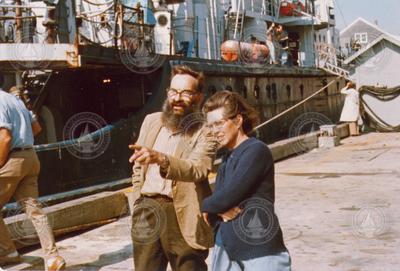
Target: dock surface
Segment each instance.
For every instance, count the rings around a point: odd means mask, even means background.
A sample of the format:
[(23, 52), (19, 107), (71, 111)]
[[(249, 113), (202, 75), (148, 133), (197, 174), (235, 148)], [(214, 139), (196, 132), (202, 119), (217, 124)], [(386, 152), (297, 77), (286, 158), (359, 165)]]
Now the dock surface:
[[(292, 270), (297, 271), (371, 271), (394, 271), (399, 270), (400, 246), (399, 240), (400, 234), (400, 144), (400, 133), (370, 133), (359, 136), (342, 139), (340, 146), (330, 149), (315, 149), (307, 153), (276, 163), (276, 210), (283, 230), (285, 242), (292, 256)], [(132, 270), (133, 266), (129, 216), (108, 224), (58, 241), (60, 253), (67, 261), (69, 270)], [(25, 263), (6, 268), (8, 270), (43, 270), (42, 253), (39, 248), (24, 254)]]

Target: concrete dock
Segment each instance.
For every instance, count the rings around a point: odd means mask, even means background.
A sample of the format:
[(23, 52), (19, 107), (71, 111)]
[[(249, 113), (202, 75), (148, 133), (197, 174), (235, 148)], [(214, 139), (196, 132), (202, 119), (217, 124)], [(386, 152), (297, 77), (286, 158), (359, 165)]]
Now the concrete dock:
[[(400, 133), (369, 133), (361, 136), (342, 139), (340, 146), (330, 149), (315, 149), (307, 153), (281, 161), (276, 163), (276, 209), (284, 234), (284, 238), (292, 258), (292, 270), (297, 271), (338, 271), (395, 271), (399, 270), (400, 248), (400, 197), (396, 194), (400, 192)], [(132, 270), (133, 266), (129, 216), (125, 216), (109, 224), (58, 240), (60, 254), (65, 257), (68, 264), (68, 270)], [(42, 251), (38, 248), (24, 253), (24, 264), (7, 267), (6, 270), (43, 270), (43, 263), (41, 259)]]

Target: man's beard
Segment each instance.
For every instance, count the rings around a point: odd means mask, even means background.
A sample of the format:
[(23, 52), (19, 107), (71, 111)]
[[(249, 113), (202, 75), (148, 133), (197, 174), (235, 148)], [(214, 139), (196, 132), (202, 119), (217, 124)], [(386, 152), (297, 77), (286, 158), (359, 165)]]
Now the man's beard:
[[(168, 129), (175, 132), (180, 132), (184, 131), (185, 133), (192, 134), (199, 129), (202, 125), (193, 125), (193, 122), (190, 121), (190, 115), (194, 116), (198, 115), (193, 113), (199, 113), (199, 106), (196, 104), (187, 105), (181, 102), (176, 102), (178, 103), (173, 102), (170, 104), (167, 99), (163, 104), (162, 121), (163, 125)], [(174, 104), (175, 105), (183, 106), (184, 110), (183, 114), (175, 114), (173, 108)], [(187, 124), (190, 123), (189, 127)]]

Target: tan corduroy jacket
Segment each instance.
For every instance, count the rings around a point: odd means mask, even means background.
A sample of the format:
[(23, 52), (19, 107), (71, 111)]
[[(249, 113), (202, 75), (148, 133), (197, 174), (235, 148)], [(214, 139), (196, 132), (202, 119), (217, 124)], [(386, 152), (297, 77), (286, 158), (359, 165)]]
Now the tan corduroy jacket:
[[(211, 190), (208, 180), (208, 175), (211, 170), (213, 160), (217, 146), (216, 142), (212, 139), (211, 134), (202, 128), (189, 138), (183, 136), (176, 149), (174, 155), (168, 155), (170, 165), (165, 178), (172, 180), (172, 186), (173, 202), (175, 209), (179, 226), (183, 236), (187, 243), (192, 247), (196, 249), (206, 249), (214, 246), (214, 239), (212, 229), (204, 222), (201, 212), (201, 204), (203, 199), (211, 194)], [(136, 143), (145, 147), (152, 148), (159, 132), (162, 127), (161, 116), (162, 113), (158, 112), (149, 115), (145, 118), (140, 131), (139, 137)], [(133, 185), (133, 199), (135, 200), (140, 197), (140, 190), (144, 183), (148, 166), (142, 166), (135, 162), (133, 169), (132, 181)]]

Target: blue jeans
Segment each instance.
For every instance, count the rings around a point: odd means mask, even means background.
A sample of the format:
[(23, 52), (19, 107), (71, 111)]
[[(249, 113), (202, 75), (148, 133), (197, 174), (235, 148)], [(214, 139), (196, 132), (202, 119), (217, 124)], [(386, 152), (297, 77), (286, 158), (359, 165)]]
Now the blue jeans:
[(221, 244), (220, 234), (218, 231), (216, 238), (216, 244), (213, 250), (212, 257), (212, 271), (291, 271), (291, 260), (290, 256), (288, 252), (282, 252), (274, 255), (270, 255), (262, 257), (246, 260), (238, 261), (234, 261), (230, 260), (226, 251)]

